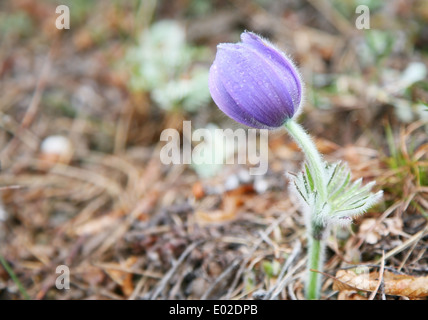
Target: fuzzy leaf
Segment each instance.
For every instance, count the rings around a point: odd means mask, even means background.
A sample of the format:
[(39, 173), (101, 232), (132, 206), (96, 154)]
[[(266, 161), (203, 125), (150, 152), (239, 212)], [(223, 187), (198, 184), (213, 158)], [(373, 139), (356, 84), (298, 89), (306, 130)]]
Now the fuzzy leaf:
[(370, 191), (376, 183), (372, 182), (362, 186), (362, 178), (351, 182), (351, 173), (349, 167), (343, 162), (326, 165), (328, 202), (321, 202), (316, 191), (314, 191), (313, 177), (312, 177), (307, 164), (304, 165), (304, 169), (296, 175), (292, 177), (297, 194), (309, 207), (314, 214), (311, 218), (324, 225), (333, 224), (347, 224), (351, 223), (353, 218), (364, 213), (382, 198), (383, 192), (381, 191), (374, 194)]

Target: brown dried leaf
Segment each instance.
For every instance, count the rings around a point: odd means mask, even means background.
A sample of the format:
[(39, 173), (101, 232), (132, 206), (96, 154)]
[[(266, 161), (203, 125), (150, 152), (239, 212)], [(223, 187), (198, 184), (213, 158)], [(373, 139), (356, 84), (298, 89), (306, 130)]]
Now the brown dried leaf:
[(316, 141), (316, 145), (319, 151), (323, 154), (329, 154), (336, 151), (340, 148), (340, 146), (329, 140), (321, 138), (317, 138)]
[(129, 296), (133, 293), (134, 289), (134, 285), (132, 279), (132, 273), (127, 270), (131, 270), (133, 266), (137, 263), (138, 259), (136, 256), (130, 256), (125, 262), (120, 264), (114, 263), (109, 264), (110, 268), (106, 268), (105, 270), (110, 277), (119, 285), (120, 285), (123, 292), (125, 296)]
[(365, 242), (370, 244), (374, 244), (378, 242), (381, 238), (386, 236), (390, 234), (400, 234), (402, 231), (403, 223), (401, 218), (387, 218), (382, 221), (378, 221), (377, 219), (372, 218), (364, 219), (360, 226), (359, 230), (359, 234), (360, 234), (365, 238)]
[[(368, 278), (368, 274), (357, 274), (351, 270), (339, 270), (336, 274), (336, 278), (333, 284), (333, 290), (344, 291), (356, 290), (359, 291), (370, 291), (369, 283)], [(373, 287), (373, 290), (376, 286), (376, 283)]]
[[(428, 296), (428, 276), (422, 277), (418, 277), (407, 275), (398, 275), (388, 271), (385, 271), (383, 275), (384, 289), (385, 294), (388, 295), (405, 296), (411, 298), (420, 298)], [(379, 279), (379, 273), (375, 272), (358, 274), (351, 270), (339, 270), (336, 274), (336, 278), (333, 286), (333, 290), (343, 291), (347, 290), (362, 291), (373, 291), (376, 289)]]
[(195, 214), (197, 222), (201, 224), (218, 223), (230, 221), (236, 218), (238, 208), (242, 205), (242, 201), (238, 197), (234, 196), (225, 196), (223, 200), (223, 209), (219, 210), (207, 211), (198, 210)]
[(89, 284), (91, 287), (95, 287), (100, 285), (104, 280), (106, 276), (104, 272), (99, 268), (91, 265), (87, 265), (85, 264), (80, 273), (80, 276), (84, 282)]
[(243, 204), (244, 200), (243, 197), (244, 193), (248, 191), (247, 186), (242, 186), (229, 192), (224, 195), (222, 203), (222, 209), (218, 210), (207, 211), (203, 210), (197, 210), (195, 213), (196, 221), (202, 225), (206, 224), (227, 222), (235, 219), (237, 215), (239, 207)]
[(118, 210), (91, 220), (79, 226), (74, 230), (75, 234), (79, 236), (86, 235), (91, 235), (96, 234), (105, 230), (117, 224), (118, 220), (123, 213), (122, 211)]
[(194, 197), (198, 200), (203, 198), (205, 196), (205, 192), (204, 187), (201, 182), (197, 181), (192, 187), (192, 193)]
[(364, 296), (356, 292), (354, 291), (356, 290), (344, 290), (339, 292), (337, 300), (368, 300), (367, 297)]
[(90, 48), (94, 45), (94, 41), (90, 32), (86, 29), (82, 28), (75, 32), (75, 33), (72, 39), (74, 45), (77, 49), (78, 50), (86, 50)]
[(196, 217), (197, 222), (201, 224), (201, 225), (213, 223), (219, 223), (231, 221), (236, 218), (236, 211), (216, 210), (208, 212), (204, 211), (196, 211), (195, 215)]

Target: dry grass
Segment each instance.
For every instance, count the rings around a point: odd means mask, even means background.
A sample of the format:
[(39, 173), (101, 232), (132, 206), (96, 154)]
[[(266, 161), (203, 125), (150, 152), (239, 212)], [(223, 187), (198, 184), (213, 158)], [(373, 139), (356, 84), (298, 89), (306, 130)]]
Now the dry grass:
[[(287, 191), (284, 171), (298, 171), (301, 157), (285, 134), (275, 133), (270, 136), (269, 173), (262, 179), (268, 190), (258, 194), (255, 181), (242, 182), (232, 190), (226, 190), (227, 179), (248, 168), (228, 166), (216, 177), (201, 180), (188, 166), (164, 166), (159, 160), (159, 134), (165, 128), (180, 127), (182, 119), (199, 119), (196, 115), (165, 113), (156, 108), (145, 93), (129, 91), (126, 69), (117, 66), (134, 36), (150, 17), (136, 15), (133, 7), (98, 1), (94, 10), (65, 33), (53, 28), (55, 1), (43, 3), (20, 0), (0, 7), (13, 14), (25, 13), (31, 21), (33, 31), (24, 28), (4, 38), (0, 52), (0, 131), (2, 171), (0, 177), (2, 209), (0, 213), (0, 257), (4, 257), (0, 271), (0, 299), (7, 299), (84, 299), (303, 299), (303, 280), (306, 242), (303, 218), (295, 201)], [(272, 8), (264, 8), (252, 2), (220, 1), (211, 23), (224, 21), (222, 34), (211, 27), (194, 28), (202, 22), (188, 13), (189, 38), (212, 48), (220, 41), (233, 41), (243, 27), (266, 34), (290, 49), (308, 83), (306, 109), (301, 120), (317, 139), (317, 144), (329, 160), (344, 159), (350, 163), (354, 176), (378, 181), (377, 187), (385, 190), (384, 202), (359, 219), (349, 230), (337, 229), (329, 240), (323, 289), (323, 299), (338, 299), (332, 285), (337, 271), (352, 266), (367, 266), (377, 271), (380, 267), (413, 276), (427, 276), (428, 158), (427, 121), (418, 118), (406, 124), (395, 115), (394, 106), (382, 99), (386, 86), (379, 79), (384, 68), (403, 69), (414, 57), (406, 47), (398, 54), (393, 53), (377, 65), (364, 66), (355, 62), (361, 34), (327, 2), (311, 2), (282, 9), (287, 18), (279, 17)], [(65, 135), (71, 143), (70, 153), (60, 157), (41, 151), (40, 146), (45, 137), (57, 134)], [(426, 14), (410, 4), (393, 1), (390, 8), (396, 12), (397, 31), (405, 17)], [(184, 19), (187, 8), (170, 8), (161, 1), (153, 20), (169, 17)], [(346, 92), (318, 86), (314, 78), (318, 74), (338, 76)], [(70, 268), (70, 290), (58, 290), (55, 286), (59, 264)], [(416, 45), (424, 30), (414, 36), (417, 58), (427, 63), (426, 53)], [(218, 116), (217, 110), (211, 105), (201, 111), (206, 119)], [(427, 93), (416, 87), (410, 96), (423, 101)], [(378, 93), (370, 96), (366, 85), (370, 82), (378, 84)], [(380, 282), (371, 298), (382, 297)], [(230, 10), (236, 14), (232, 17), (225, 13)], [(382, 20), (372, 23), (382, 27)]]

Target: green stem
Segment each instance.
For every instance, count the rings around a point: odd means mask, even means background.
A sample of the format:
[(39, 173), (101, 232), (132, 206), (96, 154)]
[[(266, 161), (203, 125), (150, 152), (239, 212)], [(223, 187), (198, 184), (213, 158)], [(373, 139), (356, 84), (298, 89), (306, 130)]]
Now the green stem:
[[(325, 241), (321, 235), (320, 238), (316, 238), (310, 233), (308, 238), (309, 242), (309, 254), (307, 268), (307, 276), (308, 278), (306, 284), (305, 293), (307, 300), (314, 300), (320, 298), (321, 274), (320, 273), (323, 269), (323, 258), (325, 243)], [(315, 270), (319, 272), (312, 271), (310, 270)]]
[(324, 162), (314, 143), (311, 138), (301, 126), (293, 120), (289, 119), (284, 125), (290, 135), (296, 142), (305, 154), (307, 160), (309, 165), (309, 169), (314, 180), (315, 189), (318, 193), (323, 203), (327, 200), (327, 185), (325, 181), (325, 169)]
[[(310, 270), (323, 271), (323, 256), (325, 244), (325, 239), (326, 231), (324, 226), (319, 224), (317, 217), (318, 213), (315, 207), (311, 208), (310, 216), (307, 220), (308, 242), (308, 250), (307, 279), (305, 291), (306, 298), (311, 300), (320, 298), (320, 294), (321, 274)], [(321, 205), (327, 201), (327, 187), (325, 169), (325, 164), (313, 141), (303, 128), (293, 120), (291, 119), (285, 123), (285, 127), (290, 135), (297, 143), (304, 153), (308, 163), (308, 167), (314, 183), (314, 191), (318, 194)]]

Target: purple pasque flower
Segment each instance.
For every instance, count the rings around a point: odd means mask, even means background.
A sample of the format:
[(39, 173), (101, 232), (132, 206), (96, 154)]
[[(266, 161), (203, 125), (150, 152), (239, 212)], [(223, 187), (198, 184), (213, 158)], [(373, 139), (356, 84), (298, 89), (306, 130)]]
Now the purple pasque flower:
[(209, 80), (209, 87), (213, 100), (226, 115), (238, 122), (251, 127), (273, 129), (278, 128), (295, 115), (301, 105), (303, 86), (299, 73), (293, 63), (279, 50), (269, 42), (251, 32), (245, 32), (241, 34), (242, 42), (234, 44), (230, 43), (219, 44), (215, 60), (210, 69)]

